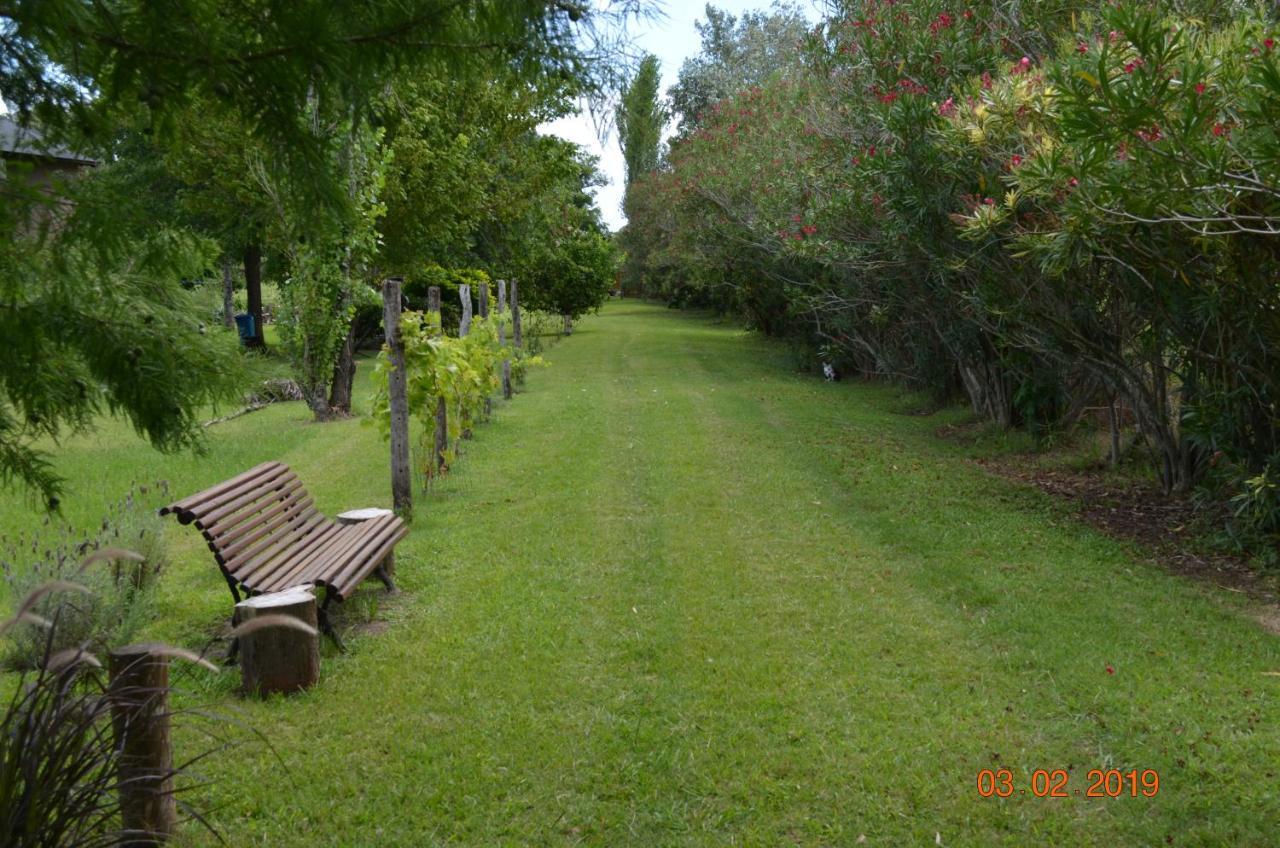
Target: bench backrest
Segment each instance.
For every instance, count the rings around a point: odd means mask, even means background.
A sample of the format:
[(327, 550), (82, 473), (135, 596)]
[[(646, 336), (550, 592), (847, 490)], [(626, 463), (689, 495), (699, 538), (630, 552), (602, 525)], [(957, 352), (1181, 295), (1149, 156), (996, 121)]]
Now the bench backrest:
[(314, 508), (312, 499), (295, 473), (283, 463), (272, 461), (260, 465), (215, 486), (166, 506), (159, 511), (161, 515), (174, 514), (181, 524), (194, 524), (201, 531), (216, 559), (229, 578), (251, 590), (282, 570), (295, 567), (305, 553), (308, 536), (335, 526)]

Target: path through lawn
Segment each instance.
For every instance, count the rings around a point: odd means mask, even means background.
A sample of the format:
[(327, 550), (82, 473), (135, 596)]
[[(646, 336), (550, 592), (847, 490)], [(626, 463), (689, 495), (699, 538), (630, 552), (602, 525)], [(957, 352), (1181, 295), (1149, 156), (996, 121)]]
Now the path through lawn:
[[(514, 404), (501, 406), (446, 484), (424, 500), (399, 568), (406, 595), (388, 609), (389, 631), (356, 639), (349, 656), (327, 660), (322, 684), (306, 696), (244, 708), (286, 764), (243, 747), (209, 762), (219, 823), (231, 845), (379, 846), (445, 844), (752, 845), (889, 845), (1028, 845), (1271, 845), (1280, 819), (1280, 676), (1280, 646), (1222, 595), (1171, 578), (1060, 515), (1050, 503), (985, 475), (930, 435), (937, 421), (900, 414), (892, 390), (799, 378), (780, 348), (713, 321), (628, 302), (611, 305), (550, 354)], [(1040, 799), (1029, 794), (1033, 769), (1068, 769), (1072, 793), (1098, 768), (1157, 769), (1162, 783), (1156, 798)], [(340, 463), (363, 457), (370, 479), (381, 480), (385, 450), (372, 429), (353, 426)], [(974, 788), (978, 769), (1008, 767), (1026, 796), (984, 800)]]

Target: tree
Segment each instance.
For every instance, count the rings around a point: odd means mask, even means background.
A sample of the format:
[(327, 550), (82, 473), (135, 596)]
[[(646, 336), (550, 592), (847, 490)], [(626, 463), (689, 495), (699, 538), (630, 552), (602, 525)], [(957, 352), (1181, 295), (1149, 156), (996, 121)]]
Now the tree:
[(626, 169), (626, 181), (629, 186), (635, 179), (656, 169), (660, 159), (661, 136), (667, 120), (666, 110), (659, 97), (660, 63), (656, 56), (646, 55), (641, 61), (635, 76), (622, 89), (620, 101), (616, 111), (616, 123)]
[[(322, 0), (254, 0), (233, 4), (202, 0), (160, 6), (135, 0), (83, 4), (80, 0), (14, 0), (0, 10), (0, 95), (22, 121), (39, 123), (47, 139), (111, 159), (122, 127), (144, 134), (163, 156), (182, 147), (181, 128), (210, 103), (266, 151), (265, 163), (297, 219), (320, 222), (349, 202), (347, 172), (327, 166), (329, 137), (314, 132), (312, 102), (335, 105), (358, 126), (370, 115), (391, 80), (410, 65), (458, 73), (501, 64), (529, 80), (565, 78), (587, 93), (611, 83), (614, 25), (638, 9), (636, 0), (612, 4), (603, 12), (567, 0), (412, 0), (364, 5), (354, 18), (346, 6)], [(234, 353), (181, 310), (176, 280), (216, 263), (218, 247), (192, 230), (155, 222), (148, 233), (125, 229), (133, 199), (104, 179), (17, 190), (9, 179), (0, 225), (20, 235), (0, 248), (0, 321), (7, 339), (20, 339), (0, 353), (0, 482), (33, 487), (55, 506), (58, 483), (35, 439), (87, 427), (101, 410), (123, 414), (160, 448), (199, 444), (198, 409), (231, 391)], [(246, 275), (253, 284), (262, 245), (246, 243)], [(38, 219), (58, 226), (29, 227)]]
[(613, 284), (618, 262), (616, 249), (608, 236), (595, 227), (589, 226), (572, 230), (559, 238), (530, 268), (526, 280), (530, 294), (527, 299), (529, 307), (555, 312), (563, 317), (565, 335), (572, 331), (573, 322), (588, 312), (598, 309), (606, 300)]
[(716, 103), (753, 86), (762, 85), (777, 74), (792, 74), (798, 71), (797, 63), (810, 28), (808, 21), (797, 6), (776, 1), (770, 12), (749, 12), (738, 18), (709, 4), (705, 6), (706, 21), (695, 24), (701, 38), (701, 49), (698, 55), (685, 60), (680, 69), (677, 83), (668, 92), (672, 111), (679, 119), (679, 138), (685, 138), (697, 129)]

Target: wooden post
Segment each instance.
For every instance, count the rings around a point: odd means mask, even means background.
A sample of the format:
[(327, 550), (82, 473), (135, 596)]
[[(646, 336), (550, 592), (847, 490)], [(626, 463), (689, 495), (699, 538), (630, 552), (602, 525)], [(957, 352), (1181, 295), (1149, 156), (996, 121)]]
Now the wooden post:
[(231, 260), (229, 256), (223, 258), (223, 326), (230, 329), (235, 327), (234, 316), (234, 285)]
[(174, 793), (168, 697), (168, 658), (153, 644), (136, 644), (112, 650), (109, 656), (109, 691), (116, 744), (120, 751), (118, 776), (122, 828), (129, 833), (122, 845), (134, 848), (163, 844), (174, 832), (177, 820)]
[[(477, 299), (479, 316), (482, 320), (488, 318), (489, 314), (489, 286), (485, 283), (478, 284), (478, 295)], [(492, 408), (491, 397), (487, 395), (484, 400), (483, 412), (484, 420), (489, 420)]]
[(319, 680), (320, 660), (317, 604), (312, 589), (307, 586), (299, 586), (280, 592), (255, 596), (235, 604), (235, 619), (239, 625), (265, 615), (284, 615), (299, 619), (312, 628), (310, 633), (288, 626), (266, 626), (240, 636), (240, 661), (243, 689), (246, 694), (262, 697), (274, 693), (290, 693), (309, 688)]
[(513, 280), (510, 283), (510, 306), (512, 315), (513, 335), (513, 341), (516, 348), (523, 348), (522, 326), (519, 308), (517, 281)]
[(409, 452), (409, 412), (407, 398), (407, 375), (405, 369), (405, 353), (400, 324), (401, 310), (401, 277), (386, 278), (383, 285), (384, 321), (389, 357), (392, 368), (388, 376), (388, 387), (391, 422), (391, 469), (393, 504), (396, 513), (407, 521), (412, 519), (412, 483)]
[[(514, 346), (518, 349), (523, 349), (523, 342), (521, 318), (519, 309), (518, 292), (518, 287), (516, 279), (510, 282), (510, 302), (512, 315), (513, 333), (513, 340)], [(520, 381), (523, 386), (523, 377), (522, 375)]]
[[(505, 345), (506, 341), (505, 334), (505, 319), (503, 315), (506, 309), (506, 281), (499, 279), (497, 283), (499, 319), (498, 336), (500, 345)], [(504, 358), (502, 365), (502, 392), (504, 399), (510, 400), (512, 396), (511, 365), (509, 358)]]
[[(445, 397), (441, 394), (437, 399), (435, 418), (434, 449), (435, 455), (434, 461), (436, 473), (440, 473), (445, 469), (448, 444), (447, 419), (447, 405)], [(443, 336), (443, 329), (441, 311), (441, 289), (437, 286), (431, 286), (428, 290), (428, 310), (433, 316), (441, 328), (440, 332)]]
[(462, 313), (459, 330), (459, 337), (466, 337), (469, 333), (470, 327), (472, 320), (472, 308), (471, 289), (469, 284), (460, 284), (459, 291)]

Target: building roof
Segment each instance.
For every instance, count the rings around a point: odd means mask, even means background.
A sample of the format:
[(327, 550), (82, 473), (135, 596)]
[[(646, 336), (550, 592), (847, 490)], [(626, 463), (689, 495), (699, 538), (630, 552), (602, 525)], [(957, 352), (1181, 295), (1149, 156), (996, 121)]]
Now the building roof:
[(0, 157), (17, 156), (50, 159), (66, 162), (87, 165), (98, 164), (95, 159), (77, 153), (62, 145), (46, 142), (38, 130), (20, 125), (7, 116), (0, 115)]

